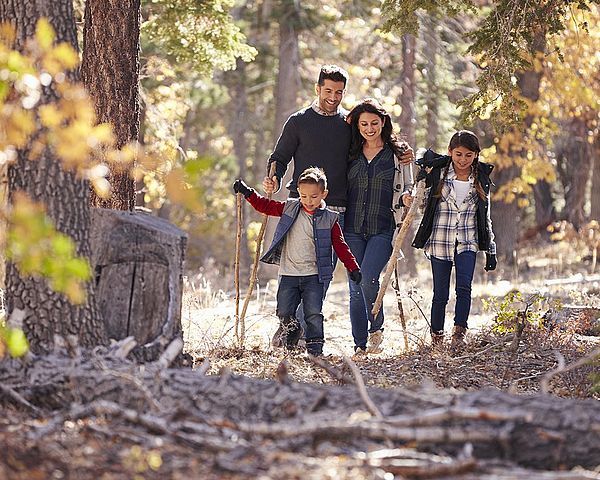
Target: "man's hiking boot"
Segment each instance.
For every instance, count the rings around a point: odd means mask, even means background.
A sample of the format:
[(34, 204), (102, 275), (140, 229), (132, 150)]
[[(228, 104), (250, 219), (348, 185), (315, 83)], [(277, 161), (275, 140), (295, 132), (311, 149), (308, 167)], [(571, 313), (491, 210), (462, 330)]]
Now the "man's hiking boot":
[(436, 331), (432, 329), (431, 328), (430, 332), (432, 340), (432, 347), (436, 349), (442, 348), (444, 343), (444, 331), (442, 330)]
[(459, 325), (455, 325), (453, 331), (450, 348), (453, 353), (460, 351), (465, 345), (465, 341), (464, 341), (467, 330), (467, 328)]
[(383, 330), (377, 330), (377, 331), (370, 333), (368, 338), (367, 349), (366, 348), (367, 353), (373, 353), (377, 354), (382, 352), (380, 346), (383, 340)]

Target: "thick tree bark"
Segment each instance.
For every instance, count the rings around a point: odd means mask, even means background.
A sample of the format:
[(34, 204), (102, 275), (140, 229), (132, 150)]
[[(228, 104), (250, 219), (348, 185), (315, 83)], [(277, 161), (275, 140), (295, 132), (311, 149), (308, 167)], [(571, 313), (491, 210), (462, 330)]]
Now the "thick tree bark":
[(556, 210), (553, 203), (552, 193), (550, 189), (550, 184), (544, 180), (539, 180), (533, 187), (535, 206), (535, 215), (536, 225), (539, 227), (544, 227), (556, 220)]
[(593, 161), (592, 166), (592, 183), (590, 203), (591, 203), (590, 214), (590, 218), (594, 220), (600, 221), (600, 148), (600, 135), (597, 135), (594, 143), (591, 148)]
[[(94, 102), (99, 123), (111, 123), (115, 134), (116, 147), (120, 148), (130, 142), (138, 140), (139, 128), (139, 90), (138, 86), (139, 72), (140, 0), (88, 0), (85, 7), (84, 46), (81, 70), (82, 79)], [(135, 203), (135, 184), (128, 172), (118, 171), (111, 168), (109, 179), (112, 187), (111, 196), (106, 199), (100, 198), (92, 191), (92, 205), (99, 207), (123, 210), (132, 210)]]
[[(93, 345), (105, 342), (105, 334), (94, 299), (94, 288), (91, 282), (87, 284), (87, 303), (79, 306), (71, 305), (63, 295), (50, 290), (45, 280), (22, 276), (14, 264), (8, 262), (6, 276), (6, 301), (9, 314), (17, 308), (25, 311), (23, 326), (33, 352), (50, 351), (53, 347), (55, 334), (65, 335), (70, 334), (77, 335), (82, 345)], [(8, 168), (9, 204), (17, 191), (24, 191), (33, 199), (44, 203), (48, 214), (59, 231), (72, 237), (76, 244), (78, 254), (90, 258), (89, 228), (90, 224), (89, 183), (64, 170), (60, 161), (50, 149), (46, 149), (37, 161), (28, 159), (28, 148), (18, 152), (17, 161)], [(17, 30), (16, 49), (23, 49), (26, 40), (34, 35), (36, 24), (41, 17), (46, 17), (55, 29), (57, 42), (67, 42), (77, 49), (76, 33), (71, 0), (42, 1), (38, 0), (4, 0), (0, 5), (0, 21), (12, 23)], [(48, 103), (57, 99), (51, 87), (42, 92), (41, 104)], [(77, 80), (77, 71), (67, 73), (71, 80)]]
[(427, 88), (425, 92), (427, 109), (425, 115), (426, 123), (425, 127), (426, 131), (426, 141), (425, 146), (433, 149), (437, 151), (439, 138), (439, 103), (440, 99), (438, 83), (437, 66), (437, 47), (440, 42), (440, 37), (437, 31), (438, 20), (433, 16), (428, 15), (425, 21), (425, 27), (422, 32), (423, 37), (422, 41), (423, 49), (423, 53), (426, 60), (426, 79)]
[[(246, 64), (240, 58), (236, 62), (236, 70), (227, 77), (231, 80), (230, 90), (231, 104), (230, 111), (232, 115), (229, 124), (230, 136), (233, 142), (234, 150), (238, 165), (239, 177), (248, 180), (248, 170), (247, 166), (248, 152), (247, 132), (249, 127), (248, 122), (249, 115), (248, 108), (248, 98), (246, 90)], [(247, 202), (242, 202), (242, 237), (240, 247), (240, 270), (241, 278), (246, 278), (249, 272), (249, 251), (246, 233), (248, 228), (248, 207)]]
[[(397, 100), (401, 106), (401, 114), (399, 120), (401, 138), (408, 142), (416, 150), (416, 111), (415, 107), (416, 97), (416, 81), (415, 77), (416, 61), (416, 36), (409, 34), (405, 34), (402, 38), (402, 67), (399, 80), (402, 87), (402, 91), (401, 95)], [(415, 249), (407, 246), (403, 251), (405, 256), (401, 271), (399, 273), (412, 276), (416, 274), (416, 264)], [(414, 236), (415, 226), (411, 226), (411, 232), (408, 237)]]
[[(289, 115), (297, 109), (297, 98), (300, 85), (299, 67), (300, 59), (298, 44), (298, 32), (300, 1), (296, 2), (289, 0), (282, 0), (278, 6), (280, 10), (279, 27), (279, 40), (278, 61), (279, 65), (275, 97), (276, 98), (274, 135), (278, 136), (281, 132), (283, 126)], [(292, 176), (292, 163), (281, 181), (282, 185), (280, 190), (272, 196), (275, 200), (284, 201), (289, 193), (285, 186)], [(263, 243), (268, 246), (272, 240), (277, 222), (269, 221)], [(275, 267), (261, 265), (262, 277), (271, 278), (275, 276), (277, 271)]]
[(575, 117), (563, 123), (562, 132), (556, 140), (556, 152), (557, 160), (562, 163), (561, 178), (565, 191), (565, 204), (562, 217), (574, 225), (577, 230), (585, 221), (585, 196), (588, 179), (591, 173), (592, 165), (592, 149), (587, 140), (588, 125), (583, 117)]

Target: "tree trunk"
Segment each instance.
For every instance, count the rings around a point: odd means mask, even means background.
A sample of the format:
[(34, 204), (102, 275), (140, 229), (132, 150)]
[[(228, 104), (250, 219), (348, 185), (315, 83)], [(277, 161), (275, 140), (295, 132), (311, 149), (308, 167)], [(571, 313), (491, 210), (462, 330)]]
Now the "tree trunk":
[[(112, 123), (118, 149), (130, 142), (137, 141), (139, 132), (139, 90), (138, 86), (139, 68), (140, 0), (87, 0), (85, 9), (84, 46), (81, 68), (82, 79), (94, 102), (99, 123)], [(106, 199), (100, 198), (92, 191), (92, 206), (124, 210), (133, 210), (135, 203), (135, 183), (127, 171), (119, 171), (111, 167), (109, 179), (112, 187), (111, 196)]]
[(544, 180), (538, 180), (533, 187), (535, 206), (535, 215), (536, 225), (541, 228), (546, 226), (556, 220), (556, 211), (553, 202), (552, 193), (550, 189), (550, 184)]
[[(90, 346), (105, 342), (106, 338), (94, 297), (94, 288), (91, 282), (86, 285), (87, 303), (77, 306), (70, 304), (64, 296), (51, 290), (45, 280), (21, 275), (14, 264), (8, 262), (6, 276), (6, 301), (9, 314), (17, 308), (25, 311), (23, 326), (33, 352), (50, 351), (53, 347), (55, 334), (65, 335), (70, 334), (78, 336), (81, 344)], [(90, 258), (89, 228), (90, 224), (89, 183), (64, 170), (60, 161), (50, 149), (44, 150), (39, 159), (34, 162), (28, 158), (29, 146), (18, 152), (17, 160), (8, 169), (9, 204), (17, 191), (23, 191), (33, 199), (44, 203), (48, 214), (59, 231), (72, 237), (76, 245), (78, 255)], [(71, 0), (58, 0), (51, 2), (28, 0), (5, 1), (0, 4), (0, 21), (12, 23), (17, 28), (16, 48), (22, 50), (27, 39), (33, 37), (38, 18), (46, 17), (55, 30), (57, 42), (67, 42), (77, 50), (76, 31)], [(50, 103), (58, 99), (51, 86), (42, 92), (41, 104)], [(70, 80), (78, 80), (78, 75), (75, 70), (67, 74)]]
[[(397, 100), (401, 107), (401, 114), (399, 120), (399, 124), (402, 138), (408, 142), (416, 150), (416, 112), (415, 108), (416, 94), (416, 81), (415, 76), (416, 62), (416, 39), (414, 35), (406, 34), (402, 38), (402, 67), (399, 80), (402, 86), (402, 91), (401, 96)], [(416, 274), (416, 256), (415, 249), (408, 247), (403, 250), (405, 256), (401, 274), (407, 274), (412, 277)], [(411, 230), (408, 235), (412, 238), (415, 232), (415, 226), (410, 226)]]
[[(277, 79), (274, 134), (279, 135), (288, 116), (296, 110), (298, 93), (300, 85), (299, 67), (300, 61), (298, 42), (298, 30), (300, 1), (296, 3), (290, 0), (282, 0), (280, 5), (281, 13), (279, 23), (279, 43), (278, 58), (279, 66)], [(285, 186), (292, 176), (292, 163), (281, 181), (281, 189), (273, 195), (273, 199), (284, 201), (289, 193)], [(277, 222), (269, 221), (263, 243), (268, 246), (272, 240)], [(271, 278), (275, 276), (277, 271), (275, 267), (260, 265), (263, 272), (262, 278)]]
[(439, 130), (439, 99), (440, 99), (437, 74), (437, 47), (440, 42), (440, 37), (437, 31), (438, 21), (433, 15), (426, 16), (425, 27), (422, 32), (423, 36), (423, 54), (426, 64), (426, 83), (427, 87), (424, 93), (426, 96), (426, 112), (425, 116), (426, 124), (421, 126), (426, 132), (426, 141), (425, 146), (438, 152)]
[(584, 211), (586, 187), (592, 167), (592, 152), (587, 139), (588, 126), (584, 117), (574, 117), (563, 124), (560, 135), (556, 142), (556, 156), (559, 162), (563, 163), (562, 178), (565, 190), (565, 204), (562, 217), (571, 223), (577, 229), (582, 226), (585, 221), (585, 215)]
[[(248, 109), (248, 99), (246, 89), (246, 64), (240, 58), (236, 62), (236, 70), (227, 77), (231, 80), (230, 90), (231, 104), (231, 117), (229, 126), (230, 136), (233, 142), (233, 146), (238, 165), (239, 177), (248, 181), (248, 170), (247, 166), (248, 154), (247, 131), (249, 126), (248, 123), (249, 114)], [(241, 278), (246, 278), (249, 272), (249, 251), (246, 233), (248, 228), (248, 206), (245, 200), (242, 204), (242, 235), (240, 249), (240, 272)]]
[(590, 219), (600, 221), (600, 161), (598, 160), (600, 157), (600, 135), (597, 134), (595, 141), (591, 148), (592, 154), (592, 183), (590, 203), (591, 204), (590, 215)]

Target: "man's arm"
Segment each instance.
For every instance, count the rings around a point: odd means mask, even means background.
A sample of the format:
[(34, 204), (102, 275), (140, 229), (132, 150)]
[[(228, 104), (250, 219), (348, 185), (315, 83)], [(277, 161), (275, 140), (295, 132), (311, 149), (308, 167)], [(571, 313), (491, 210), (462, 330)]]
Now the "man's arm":
[[(272, 193), (278, 191), (281, 185), (281, 180), (287, 169), (287, 167), (295, 153), (299, 143), (295, 121), (295, 117), (293, 116), (288, 118), (283, 128), (274, 150), (267, 163), (267, 175), (263, 183), (263, 187), (267, 193)], [(268, 173), (272, 163), (275, 163), (275, 175), (276, 179), (269, 178)]]
[(331, 230), (331, 237), (333, 248), (338, 257), (342, 262), (348, 271), (352, 272), (360, 268), (344, 238), (338, 221), (336, 221)]
[(247, 197), (247, 201), (251, 204), (254, 209), (260, 213), (271, 216), (280, 216), (282, 215), (285, 204), (284, 202), (269, 199), (260, 195), (253, 191), (251, 195)]

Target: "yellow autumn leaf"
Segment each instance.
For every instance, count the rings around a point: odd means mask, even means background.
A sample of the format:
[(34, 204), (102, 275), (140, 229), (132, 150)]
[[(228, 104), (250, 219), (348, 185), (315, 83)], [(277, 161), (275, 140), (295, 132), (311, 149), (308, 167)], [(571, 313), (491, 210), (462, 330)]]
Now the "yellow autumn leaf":
[(32, 112), (20, 109), (15, 109), (7, 120), (5, 127), (6, 142), (15, 146), (17, 149), (25, 147), (28, 142), (29, 138), (35, 130), (35, 122)]
[(35, 37), (38, 44), (42, 49), (46, 51), (50, 49), (55, 39), (55, 32), (49, 21), (45, 18), (41, 18), (38, 22), (36, 26), (36, 30)]
[(64, 119), (62, 112), (53, 104), (48, 104), (40, 107), (39, 110), (40, 119), (43, 125), (48, 128), (55, 128), (59, 126)]
[(63, 42), (56, 46), (52, 51), (52, 55), (55, 60), (59, 62), (64, 70), (69, 70), (75, 68), (79, 63), (79, 58), (77, 53), (71, 45), (67, 43)]

